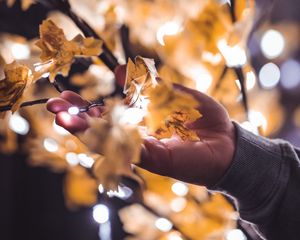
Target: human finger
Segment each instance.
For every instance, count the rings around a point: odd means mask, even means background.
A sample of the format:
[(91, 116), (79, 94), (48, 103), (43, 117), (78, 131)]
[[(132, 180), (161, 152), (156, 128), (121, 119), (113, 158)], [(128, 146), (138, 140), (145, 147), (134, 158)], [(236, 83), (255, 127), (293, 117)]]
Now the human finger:
[(64, 128), (73, 134), (78, 132), (85, 131), (89, 126), (87, 120), (76, 115), (71, 115), (67, 112), (60, 112), (56, 115), (56, 119), (55, 120), (57, 125), (58, 125)]
[(56, 114), (57, 113), (63, 111), (67, 111), (72, 105), (71, 103), (61, 98), (53, 98), (49, 99), (46, 105), (47, 110), (51, 112)]

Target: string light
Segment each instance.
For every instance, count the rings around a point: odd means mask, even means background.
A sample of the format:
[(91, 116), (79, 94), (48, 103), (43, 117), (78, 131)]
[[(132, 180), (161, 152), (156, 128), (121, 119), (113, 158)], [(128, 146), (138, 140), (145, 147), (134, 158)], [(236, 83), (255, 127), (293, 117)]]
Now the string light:
[(277, 65), (273, 63), (267, 63), (260, 69), (259, 74), (259, 81), (263, 88), (268, 89), (274, 88), (278, 83), (280, 79), (280, 71)]
[(94, 220), (100, 224), (104, 224), (105, 223), (109, 220), (109, 210), (107, 206), (102, 204), (97, 204), (99, 205), (94, 206), (93, 211), (93, 216)]
[(22, 135), (26, 135), (29, 131), (30, 128), (29, 125), (28, 121), (17, 113), (15, 113), (10, 117), (9, 121), (9, 125), (10, 129), (18, 134)]
[(49, 152), (54, 152), (58, 151), (58, 144), (54, 139), (50, 138), (45, 138), (43, 142), (44, 148)]
[(171, 210), (172, 208), (172, 211), (176, 212), (180, 212), (185, 208), (187, 204), (187, 200), (186, 199), (182, 197), (178, 197), (178, 198), (173, 199), (170, 204)]
[(68, 113), (71, 115), (75, 115), (79, 114), (80, 111), (78, 107), (74, 106), (73, 106), (68, 109)]
[(159, 218), (155, 221), (155, 225), (160, 231), (165, 232), (167, 232), (171, 230), (173, 226), (173, 225), (168, 219), (164, 218)]
[(228, 67), (237, 67), (246, 64), (247, 60), (246, 52), (245, 51), (242, 47), (238, 45), (230, 46), (228, 45), (226, 40), (224, 39), (223, 39), (219, 41), (217, 45), (220, 51), (225, 59), (226, 63)]
[(276, 58), (277, 57), (283, 52), (285, 45), (285, 41), (283, 35), (278, 31), (273, 29), (269, 29), (271, 30), (266, 31), (263, 36), (260, 44), (262, 52), (263, 52), (264, 56), (270, 59)]
[(240, 229), (235, 229), (228, 231), (226, 234), (225, 239), (228, 240), (247, 240), (247, 238)]
[(81, 153), (77, 155), (77, 156), (79, 160), (79, 164), (83, 166), (83, 167), (90, 168), (92, 167), (95, 161), (92, 157), (87, 156), (87, 154)]
[(183, 28), (181, 23), (177, 21), (169, 21), (162, 25), (158, 30), (156, 36), (158, 42), (163, 46), (165, 46), (164, 37), (165, 36), (170, 36), (178, 34)]
[(72, 152), (68, 152), (65, 157), (67, 162), (68, 162), (70, 166), (74, 166), (78, 165), (79, 161), (79, 159), (76, 153)]
[(187, 185), (181, 182), (177, 182), (173, 184), (171, 188), (173, 192), (177, 195), (182, 197), (187, 195), (187, 194), (189, 190)]
[(132, 124), (135, 125), (141, 122), (146, 114), (146, 111), (142, 109), (138, 108), (127, 108), (124, 112), (120, 120), (120, 123), (128, 124)]
[(13, 54), (14, 59), (18, 60), (22, 60), (27, 59), (30, 57), (30, 50), (28, 46), (29, 45), (18, 43), (12, 43), (10, 49), (11, 47), (12, 56)]

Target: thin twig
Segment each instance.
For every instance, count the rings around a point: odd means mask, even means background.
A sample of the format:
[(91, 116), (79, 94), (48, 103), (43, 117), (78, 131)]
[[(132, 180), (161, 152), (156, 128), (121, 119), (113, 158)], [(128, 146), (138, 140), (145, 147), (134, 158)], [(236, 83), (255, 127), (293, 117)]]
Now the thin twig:
[(235, 67), (234, 70), (239, 82), (240, 82), (241, 88), (242, 98), (243, 106), (245, 110), (248, 119), (249, 106), (248, 105), (248, 100), (246, 86), (246, 80), (243, 71), (241, 67)]
[(216, 85), (214, 89), (213, 90), (213, 94), (212, 92), (213, 96), (220, 88), (222, 84), (223, 80), (224, 80), (229, 68), (227, 67), (229, 66), (225, 65), (220, 75)]
[(110, 50), (107, 46), (103, 39), (91, 28), (87, 22), (82, 19), (75, 13), (70, 9), (69, 10), (69, 11), (63, 13), (70, 17), (74, 22), (77, 26), (83, 33), (86, 37), (93, 37), (97, 39), (99, 39), (103, 41), (102, 49), (103, 51), (99, 56), (99, 57), (111, 71), (115, 71), (114, 70), (119, 64), (117, 59)]
[[(50, 98), (43, 98), (45, 99), (40, 99), (31, 101), (23, 102), (20, 106), (20, 108), (41, 104), (45, 104), (49, 99)], [(6, 106), (0, 107), (0, 112), (10, 111), (12, 109), (13, 105), (10, 105)]]

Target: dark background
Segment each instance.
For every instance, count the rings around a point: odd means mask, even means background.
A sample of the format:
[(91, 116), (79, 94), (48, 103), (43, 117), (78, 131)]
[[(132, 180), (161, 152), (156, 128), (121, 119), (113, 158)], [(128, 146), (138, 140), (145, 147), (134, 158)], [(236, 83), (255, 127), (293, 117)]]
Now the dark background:
[[(28, 240), (90, 240), (97, 239), (98, 226), (91, 217), (92, 213), (91, 209), (82, 209), (73, 212), (66, 209), (63, 198), (62, 189), (63, 174), (55, 174), (47, 169), (29, 167), (25, 162), (26, 157), (20, 153), (9, 156), (0, 155), (0, 240), (17, 240), (21, 239)], [(12, 8), (7, 8), (3, 0), (0, 4), (0, 32), (8, 32), (21, 35), (30, 39), (38, 36), (38, 26), (42, 20), (46, 18), (47, 10), (39, 5), (35, 5), (25, 12), (21, 11), (18, 3)], [(300, 21), (300, 0), (276, 0), (274, 8), (270, 9), (270, 1), (258, 1), (258, 6), (262, 14), (267, 14), (264, 16), (274, 22), (276, 22), (289, 19), (298, 22)], [(282, 93), (281, 100), (287, 111), (287, 119), (285, 125), (276, 137), (284, 138), (290, 141), (294, 144), (300, 146), (300, 130), (296, 128), (290, 120), (294, 110), (299, 105), (300, 101), (299, 95), (300, 89), (289, 93), (281, 89)], [(257, 43), (255, 39), (250, 39), (249, 44), (250, 50), (256, 53), (251, 55), (255, 69), (259, 69), (266, 61), (259, 52), (254, 51), (257, 47)], [(117, 216), (117, 212), (111, 212), (113, 239), (123, 239), (124, 233), (120, 231), (121, 227), (120, 221), (113, 216)], [(116, 210), (123, 205), (117, 199), (113, 199), (108, 203), (115, 206), (111, 210)], [(299, 48), (298, 52), (295, 52), (293, 57), (299, 60)]]

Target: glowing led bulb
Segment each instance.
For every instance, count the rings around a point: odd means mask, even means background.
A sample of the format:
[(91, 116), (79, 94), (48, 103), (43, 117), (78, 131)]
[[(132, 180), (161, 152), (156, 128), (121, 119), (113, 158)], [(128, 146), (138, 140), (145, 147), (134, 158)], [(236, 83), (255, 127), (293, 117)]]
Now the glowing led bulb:
[(187, 185), (181, 182), (177, 182), (173, 184), (171, 188), (173, 192), (177, 195), (182, 197), (187, 195), (187, 194), (189, 190)]
[(99, 205), (94, 206), (93, 211), (93, 217), (95, 221), (101, 224), (106, 223), (109, 219), (109, 211), (108, 207), (102, 204), (97, 204)]
[(11, 116), (9, 120), (9, 125), (10, 129), (17, 133), (17, 134), (26, 135), (29, 131), (29, 124), (26, 119), (21, 116), (17, 113), (16, 113), (12, 115)]
[(58, 149), (58, 144), (54, 139), (50, 138), (45, 138), (43, 144), (45, 149), (50, 152), (56, 152)]
[(95, 161), (92, 157), (90, 157), (83, 153), (81, 153), (77, 155), (79, 160), (80, 165), (84, 166), (82, 167), (90, 168), (92, 167)]
[(280, 70), (276, 64), (272, 63), (267, 63), (260, 69), (259, 74), (259, 80), (263, 88), (264, 87), (266, 89), (270, 89), (274, 87), (278, 84), (281, 75)]
[(173, 226), (171, 222), (168, 219), (164, 218), (160, 218), (155, 221), (155, 225), (159, 230), (163, 232), (167, 232), (171, 230)]
[(67, 153), (65, 157), (67, 161), (69, 164), (69, 165), (74, 166), (76, 166), (79, 162), (79, 160), (77, 154), (73, 152), (68, 152), (70, 153)]
[(80, 111), (78, 107), (73, 106), (68, 109), (68, 113), (71, 115), (77, 115)]
[(17, 43), (13, 43), (11, 46), (11, 50), (12, 54), (15, 59), (20, 60), (28, 59), (30, 56), (30, 51), (29, 47), (25, 44)]
[(162, 25), (158, 30), (156, 36), (158, 42), (163, 46), (165, 46), (164, 37), (165, 36), (170, 36), (178, 34), (182, 29), (181, 23), (180, 23), (176, 21), (169, 21)]
[(225, 239), (228, 240), (247, 240), (246, 236), (245, 236), (241, 230), (237, 229), (235, 229), (228, 231), (226, 234)]
[(269, 29), (271, 30), (266, 31), (263, 36), (261, 42), (261, 48), (264, 55), (266, 57), (270, 59), (272, 59), (277, 57), (283, 52), (285, 44), (285, 42), (284, 38), (281, 33), (273, 29)]

